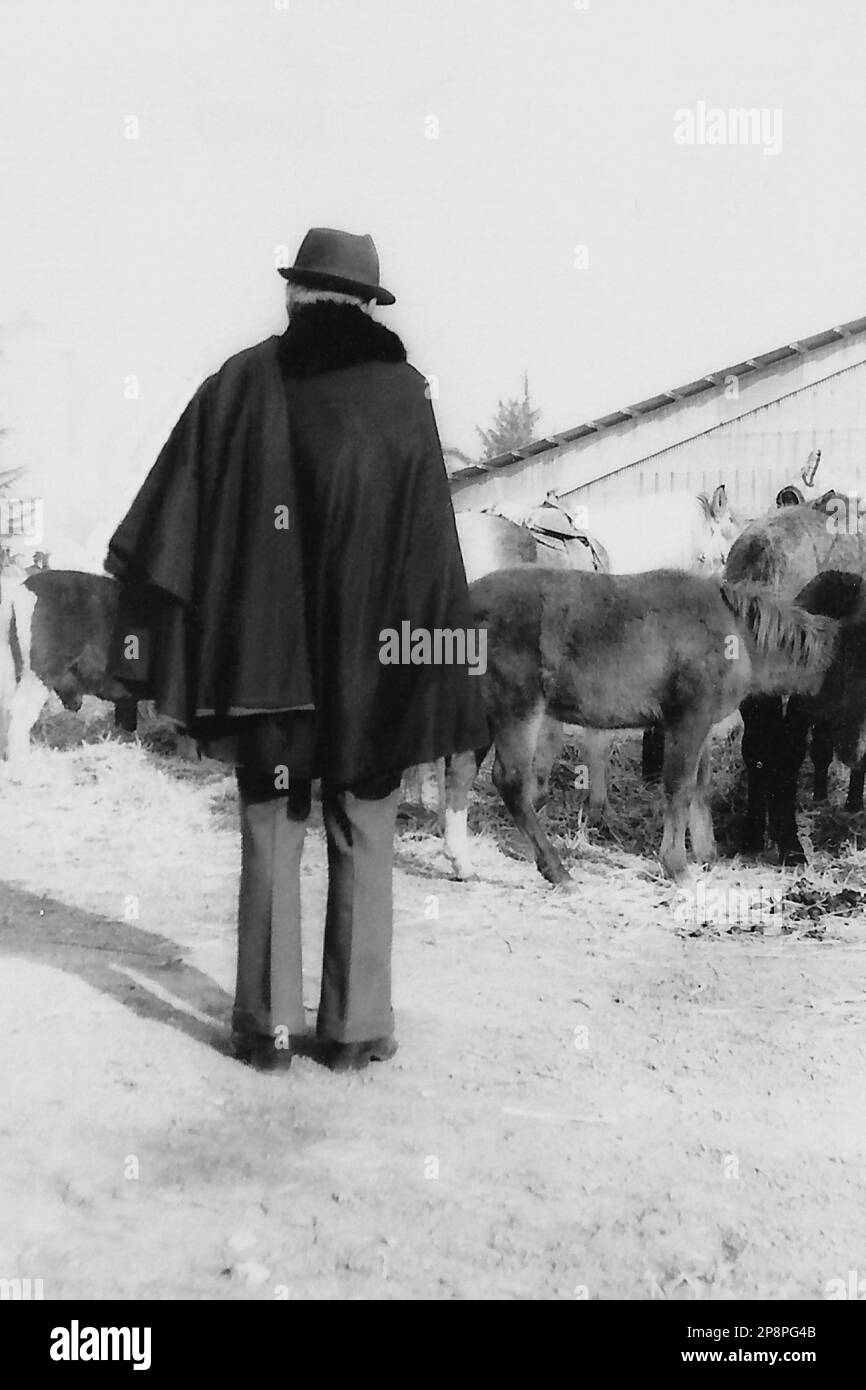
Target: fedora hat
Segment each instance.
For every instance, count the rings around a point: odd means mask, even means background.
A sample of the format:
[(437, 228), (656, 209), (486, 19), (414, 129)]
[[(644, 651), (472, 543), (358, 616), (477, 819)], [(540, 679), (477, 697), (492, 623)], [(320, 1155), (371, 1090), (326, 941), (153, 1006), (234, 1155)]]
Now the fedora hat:
[(395, 296), (379, 285), (379, 258), (373, 239), (369, 234), (357, 235), (331, 228), (312, 228), (306, 234), (299, 248), (293, 266), (279, 269), (279, 274), (289, 282), (313, 289), (331, 290), (356, 295), (367, 301), (374, 300), (381, 305), (395, 304)]

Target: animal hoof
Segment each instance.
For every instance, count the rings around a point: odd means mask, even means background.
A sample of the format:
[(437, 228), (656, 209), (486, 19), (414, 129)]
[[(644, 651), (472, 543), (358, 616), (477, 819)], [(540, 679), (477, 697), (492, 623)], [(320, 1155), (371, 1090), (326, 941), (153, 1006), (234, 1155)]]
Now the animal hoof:
[(696, 862), (699, 867), (706, 868), (713, 866), (718, 861), (718, 852), (714, 848), (712, 851), (701, 853), (696, 855)]
[(459, 881), (465, 881), (470, 880), (475, 876), (473, 867), (471, 864), (463, 862), (454, 862), (453, 867), (454, 876)]
[(687, 866), (680, 869), (665, 868), (665, 873), (678, 888), (690, 890), (694, 887), (696, 880), (695, 873)]
[(553, 885), (553, 891), (565, 895), (571, 896), (578, 895), (581, 891), (581, 886), (578, 882), (571, 878), (567, 878)]
[(689, 860), (686, 853), (685, 845), (667, 844), (663, 842), (659, 854), (659, 862), (664, 873), (667, 877), (676, 882), (682, 881), (689, 872)]

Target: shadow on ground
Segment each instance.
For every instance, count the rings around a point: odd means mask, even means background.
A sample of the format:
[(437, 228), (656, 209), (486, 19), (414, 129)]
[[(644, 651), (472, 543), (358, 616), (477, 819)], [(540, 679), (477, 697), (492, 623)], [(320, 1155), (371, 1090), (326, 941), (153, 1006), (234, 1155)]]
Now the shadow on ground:
[(222, 1053), (227, 1053), (232, 999), (213, 979), (184, 960), (181, 948), (170, 938), (144, 930), (134, 923), (110, 918), (5, 883), (0, 886), (0, 955), (21, 958), (70, 973), (139, 1015), (165, 1024)]

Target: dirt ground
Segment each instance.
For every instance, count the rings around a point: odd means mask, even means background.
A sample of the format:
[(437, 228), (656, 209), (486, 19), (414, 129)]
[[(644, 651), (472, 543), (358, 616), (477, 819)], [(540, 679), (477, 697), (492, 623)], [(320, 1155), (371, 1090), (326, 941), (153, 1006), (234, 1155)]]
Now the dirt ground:
[[(239, 854), (232, 783), (217, 767), (182, 765), (129, 744), (108, 742), (61, 750), (38, 746), (18, 780), (1, 770), (0, 1001), (4, 1059), (0, 1127), (0, 1277), (42, 1278), (45, 1298), (338, 1299), (823, 1298), (827, 1281), (866, 1269), (866, 1110), (866, 938), (858, 894), (866, 885), (866, 853), (844, 841), (815, 849), (806, 875), (727, 859), (703, 876), (706, 885), (784, 888), (792, 897), (760, 925), (686, 919), (652, 856), (658, 817), (625, 754), (612, 788), (623, 818), (610, 836), (584, 833), (566, 794), (550, 816), (582, 891), (564, 898), (542, 883), (486, 787), (473, 814), (482, 829), (475, 882), (452, 881), (439, 839), (429, 828), (405, 825), (397, 849), (395, 979), (399, 1055), (361, 1075), (336, 1076), (301, 1056), (287, 1074), (258, 1075), (227, 1056)], [(305, 861), (306, 995), (312, 1022), (317, 990), (325, 871), (321, 828), (311, 827)]]

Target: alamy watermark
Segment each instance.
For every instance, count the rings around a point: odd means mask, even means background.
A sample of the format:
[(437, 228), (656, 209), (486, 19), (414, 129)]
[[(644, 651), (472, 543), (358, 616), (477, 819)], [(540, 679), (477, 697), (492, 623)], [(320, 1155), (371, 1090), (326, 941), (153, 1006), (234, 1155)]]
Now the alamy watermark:
[(859, 535), (862, 529), (866, 503), (856, 493), (846, 494), (837, 493), (823, 505), (827, 515), (827, 529), (830, 534)]
[(402, 621), (399, 630), (391, 628), (381, 630), (379, 636), (380, 643), (379, 660), (383, 665), (466, 665), (470, 675), (483, 675), (487, 668), (487, 628), (453, 629), (440, 629), (413, 628), (409, 621)]
[(711, 888), (700, 880), (694, 889), (678, 889), (674, 906), (674, 919), (681, 923), (717, 923), (721, 925), (754, 927), (770, 925), (781, 911), (785, 888)]
[(833, 1278), (825, 1281), (824, 1292), (825, 1299), (832, 1301), (846, 1300), (855, 1301), (866, 1301), (866, 1277), (861, 1277), (856, 1269), (849, 1269), (847, 1278)]
[(114, 1327), (82, 1325), (74, 1318), (68, 1326), (61, 1325), (52, 1329), (49, 1353), (51, 1359), (57, 1361), (120, 1361), (131, 1362), (133, 1371), (148, 1370), (151, 1365), (151, 1327), (127, 1326)]
[(44, 1299), (44, 1282), (42, 1278), (0, 1278), (0, 1301), (39, 1301)]
[(761, 146), (764, 155), (778, 155), (782, 149), (782, 110), (778, 108), (723, 108), (710, 106), (700, 99), (693, 108), (679, 108), (674, 113), (674, 143), (683, 146)]

